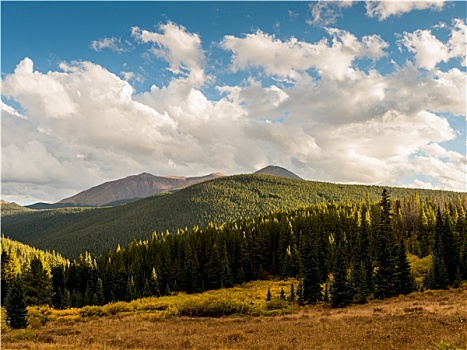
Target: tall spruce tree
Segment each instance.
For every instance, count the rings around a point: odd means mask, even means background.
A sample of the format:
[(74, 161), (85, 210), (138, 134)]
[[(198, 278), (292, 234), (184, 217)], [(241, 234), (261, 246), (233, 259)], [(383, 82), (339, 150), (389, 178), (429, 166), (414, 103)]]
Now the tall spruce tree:
[(23, 275), (23, 286), (25, 294), (25, 300), (28, 305), (52, 305), (52, 297), (53, 291), (51, 279), (47, 272), (44, 268), (41, 259), (36, 256), (31, 259), (28, 270)]
[(350, 288), (347, 276), (347, 262), (346, 253), (344, 247), (344, 243), (341, 238), (338, 243), (336, 258), (336, 262), (334, 265), (334, 269), (333, 273), (334, 277), (334, 280), (331, 286), (331, 303), (332, 307), (337, 308), (348, 306), (351, 302), (351, 288)]
[(405, 295), (410, 293), (414, 291), (415, 283), (414, 278), (411, 272), (411, 268), (407, 258), (407, 254), (404, 241), (401, 237), (398, 247), (396, 259), (395, 282), (395, 293)]
[(303, 236), (303, 248), (302, 250), (305, 257), (303, 264), (303, 299), (305, 303), (312, 304), (322, 300), (322, 289), (320, 283), (320, 277), (318, 265), (317, 260), (318, 260), (317, 256), (316, 247), (311, 241), (309, 237)]
[(394, 237), (391, 219), (391, 207), (390, 196), (385, 188), (382, 193), (382, 198), (380, 203), (381, 209), (378, 234), (377, 236), (378, 240), (377, 261), (377, 269), (374, 282), (375, 288), (375, 298), (382, 299), (393, 296), (395, 293), (394, 279), (395, 269), (395, 260), (393, 255)]
[(27, 320), (27, 311), (24, 292), (23, 290), (22, 281), (18, 274), (13, 280), (5, 300), (6, 318), (6, 322), (9, 327), (16, 329), (26, 328), (28, 323)]
[(442, 217), (440, 208), (438, 207), (436, 216), (435, 231), (435, 241), (433, 249), (433, 259), (432, 266), (429, 273), (425, 278), (424, 284), (427, 288), (434, 289), (448, 289), (449, 281), (445, 259), (445, 241), (446, 241), (443, 237), (445, 233), (444, 223)]

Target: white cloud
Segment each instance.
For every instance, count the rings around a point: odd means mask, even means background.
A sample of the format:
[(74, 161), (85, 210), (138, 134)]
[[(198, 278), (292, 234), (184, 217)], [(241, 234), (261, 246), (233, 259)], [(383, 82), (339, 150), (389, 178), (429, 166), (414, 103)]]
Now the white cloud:
[(122, 42), (121, 38), (109, 37), (111, 38), (105, 38), (97, 40), (93, 40), (90, 45), (90, 48), (97, 52), (99, 52), (105, 49), (109, 49), (112, 51), (119, 52), (119, 53), (127, 51), (131, 49), (132, 45), (128, 42), (122, 43)]
[(322, 77), (341, 80), (352, 75), (354, 71), (352, 64), (355, 59), (365, 57), (376, 60), (385, 55), (384, 49), (389, 45), (376, 35), (366, 36), (360, 41), (352, 34), (346, 31), (331, 28), (326, 30), (331, 37), (331, 44), (325, 37), (317, 43), (312, 44), (292, 38), (286, 41), (279, 40), (273, 35), (266, 34), (259, 30), (253, 34), (247, 34), (243, 39), (229, 35), (224, 37), (221, 43), (222, 48), (233, 53), (231, 67), (234, 71), (247, 69), (251, 67), (261, 67), (268, 75), (276, 75), (293, 79), (298, 79), (301, 72), (311, 69), (316, 69)]
[(391, 16), (401, 16), (402, 14), (410, 12), (416, 10), (424, 10), (428, 9), (432, 10), (439, 11), (444, 7), (446, 1), (442, 0), (431, 1), (421, 0), (408, 1), (402, 0), (404, 1), (389, 0), (391, 1), (366, 1), (366, 11), (367, 16), (372, 17), (377, 17), (381, 21), (386, 19)]
[[(386, 55), (388, 44), (375, 34), (360, 39), (347, 31), (326, 29), (330, 38), (310, 43), (293, 38), (282, 40), (260, 31), (241, 37), (225, 36), (220, 45), (232, 54), (231, 69), (247, 71), (261, 68), (268, 77), (278, 78), (274, 83), (258, 74), (238, 85), (213, 86), (223, 95), (217, 100), (210, 100), (199, 82), (214, 83), (206, 79), (204, 70), (205, 58), (199, 37), (170, 22), (159, 27), (161, 34), (134, 29), (134, 34), (140, 42), (154, 43), (176, 74), (166, 87), (153, 85), (149, 91), (136, 93), (131, 84), (137, 77), (131, 72), (121, 71), (122, 78), (91, 62), (62, 62), (58, 71), (40, 72), (35, 70), (32, 59), (26, 58), (19, 63), (15, 71), (2, 79), (2, 95), (21, 104), (21, 114), (8, 105), (8, 98), (2, 105), (3, 198), (19, 198), (21, 190), (38, 200), (59, 200), (98, 183), (145, 171), (160, 175), (200, 175), (216, 171), (227, 173), (249, 172), (270, 164), (279, 164), (309, 179), (340, 182), (403, 185), (403, 179), (411, 179), (412, 184), (464, 190), (466, 162), (465, 155), (445, 149), (441, 144), (459, 137), (443, 114), (466, 117), (466, 74), (457, 68), (443, 71), (436, 67), (422, 72), (411, 61), (384, 75), (375, 69), (361, 70), (353, 63), (361, 57), (376, 60)], [(462, 23), (454, 22), (448, 53), (452, 55), (462, 43), (457, 35), (463, 31)], [(44, 197), (43, 189), (55, 191), (52, 197)], [(182, 42), (169, 41), (177, 36)]]
[(181, 74), (187, 71), (201, 83), (204, 81), (204, 72), (203, 68), (205, 59), (201, 44), (201, 40), (198, 34), (188, 33), (185, 27), (169, 22), (168, 23), (159, 25), (158, 29), (161, 33), (142, 30), (138, 27), (132, 27), (132, 36), (136, 39), (143, 43), (152, 43), (155, 45), (149, 50), (152, 54), (165, 60), (169, 63), (171, 71), (175, 74)]
[(310, 4), (309, 6), (311, 10), (312, 19), (306, 21), (308, 24), (316, 26), (321, 26), (325, 27), (331, 25), (335, 25), (338, 18), (343, 16), (341, 8), (349, 7), (353, 5), (353, 1), (319, 1)]
[(456, 19), (451, 30), (450, 38), (445, 44), (441, 41), (429, 30), (416, 30), (415, 32), (411, 33), (404, 32), (400, 43), (404, 45), (408, 50), (410, 52), (415, 54), (415, 61), (418, 67), (430, 70), (434, 69), (439, 62), (447, 62), (453, 58), (461, 58), (462, 62), (462, 65), (466, 65), (467, 46), (466, 39), (466, 25), (464, 21), (459, 19)]

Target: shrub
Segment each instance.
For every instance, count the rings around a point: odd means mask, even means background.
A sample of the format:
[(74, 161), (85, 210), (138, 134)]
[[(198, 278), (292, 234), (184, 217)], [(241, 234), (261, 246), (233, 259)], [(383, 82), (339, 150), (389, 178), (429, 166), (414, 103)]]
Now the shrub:
[(80, 315), (81, 317), (92, 316), (98, 316), (100, 317), (108, 315), (108, 312), (104, 311), (104, 310), (102, 307), (98, 306), (84, 306), (80, 311)]
[(272, 310), (287, 309), (288, 307), (288, 303), (284, 300), (279, 298), (275, 298), (270, 301), (266, 303), (266, 309), (268, 310)]
[(462, 349), (454, 345), (449, 345), (451, 344), (444, 342), (442, 339), (441, 341), (437, 346), (437, 350), (462, 350)]
[(218, 317), (227, 316), (235, 314), (247, 314), (249, 310), (249, 307), (243, 303), (232, 300), (217, 299), (215, 300), (189, 300), (180, 305), (179, 312), (179, 316), (200, 317)]

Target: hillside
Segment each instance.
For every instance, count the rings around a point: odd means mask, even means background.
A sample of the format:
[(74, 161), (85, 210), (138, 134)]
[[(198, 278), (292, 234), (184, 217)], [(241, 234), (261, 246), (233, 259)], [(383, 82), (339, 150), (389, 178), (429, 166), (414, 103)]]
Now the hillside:
[(301, 178), (295, 174), (288, 170), (282, 167), (269, 165), (271, 166), (266, 167), (255, 172), (253, 173), (256, 174), (271, 175), (278, 176), (286, 178), (295, 179), (299, 179), (299, 180), (303, 179)]
[(81, 192), (71, 197), (63, 199), (57, 203), (58, 205), (75, 206), (101, 206), (118, 203), (122, 203), (151, 196), (166, 191), (182, 188), (223, 176), (224, 175), (218, 173), (200, 177), (165, 176), (156, 176), (146, 173), (142, 173), (102, 184)]
[[(15, 213), (2, 213), (2, 232), (12, 238), (42, 249), (55, 250), (67, 257), (76, 257), (85, 250), (96, 254), (108, 248), (114, 249), (118, 244), (124, 245), (135, 239), (148, 239), (154, 231), (162, 232), (166, 230), (174, 231), (178, 228), (198, 226), (205, 227), (209, 221), (218, 224), (277, 210), (285, 210), (309, 205), (314, 203), (346, 200), (359, 201), (367, 195), (371, 201), (379, 200), (383, 187), (358, 185), (346, 185), (290, 179), (266, 175), (237, 175), (217, 179), (192, 186), (170, 194), (161, 194), (123, 205), (109, 208), (72, 208), (47, 211), (27, 211)], [(453, 192), (409, 189), (405, 188), (388, 188), (393, 199), (417, 193), (422, 197), (428, 196), (450, 198), (461, 195)]]

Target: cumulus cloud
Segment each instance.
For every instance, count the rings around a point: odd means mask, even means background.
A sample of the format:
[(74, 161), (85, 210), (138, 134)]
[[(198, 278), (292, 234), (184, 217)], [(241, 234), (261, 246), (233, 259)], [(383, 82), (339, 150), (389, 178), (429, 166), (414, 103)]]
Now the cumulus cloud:
[[(135, 77), (131, 72), (120, 72), (122, 78), (99, 65), (85, 61), (61, 63), (58, 70), (45, 73), (35, 70), (33, 60), (26, 58), (19, 62), (14, 72), (2, 78), (2, 134), (3, 192), (6, 198), (17, 199), (23, 190), (36, 199), (59, 200), (98, 183), (145, 171), (160, 175), (199, 175), (217, 171), (228, 173), (250, 172), (269, 164), (280, 164), (308, 179), (340, 182), (403, 185), (403, 179), (410, 179), (412, 185), (465, 190), (466, 164), (465, 155), (445, 148), (442, 143), (459, 137), (443, 114), (465, 117), (466, 103), (465, 72), (455, 68), (443, 71), (436, 67), (421, 72), (420, 65), (409, 62), (385, 75), (375, 69), (358, 69), (353, 63), (361, 57), (377, 60), (386, 55), (387, 43), (375, 34), (359, 38), (346, 31), (328, 28), (328, 37), (312, 44), (294, 39), (282, 40), (260, 31), (240, 37), (225, 36), (219, 45), (231, 55), (231, 70), (253, 71), (260, 67), (265, 73), (246, 80), (239, 85), (210, 86), (220, 92), (221, 97), (214, 100), (201, 88), (200, 81), (205, 78), (205, 60), (200, 37), (169, 21), (155, 33), (134, 29), (134, 36), (142, 43), (152, 43), (176, 74), (166, 86), (153, 85), (149, 90), (137, 94), (131, 84)], [(461, 42), (457, 35), (462, 32), (462, 23), (454, 22), (448, 52), (453, 56)], [(10, 99), (21, 105), (21, 114), (8, 104)], [(278, 79), (273, 83), (266, 77), (287, 78), (287, 84)], [(50, 191), (55, 196), (44, 197), (43, 191)], [(180, 38), (175, 43), (168, 38)]]
[(132, 28), (132, 36), (139, 41), (143, 43), (151, 43), (155, 45), (149, 50), (152, 54), (165, 60), (169, 63), (169, 69), (175, 74), (189, 73), (194, 76), (202, 82), (204, 78), (204, 71), (203, 67), (205, 59), (204, 53), (201, 44), (201, 40), (198, 34), (188, 32), (185, 27), (175, 24), (172, 21), (164, 24), (160, 24), (158, 28), (160, 32), (152, 32), (135, 27)]
[(243, 70), (253, 67), (262, 67), (267, 74), (296, 79), (300, 77), (300, 73), (312, 69), (316, 69), (322, 77), (341, 80), (350, 77), (353, 73), (352, 63), (358, 58), (366, 57), (376, 60), (385, 55), (384, 49), (389, 46), (379, 35), (364, 36), (360, 42), (353, 34), (343, 30), (331, 28), (327, 30), (331, 38), (331, 42), (325, 38), (316, 43), (311, 43), (300, 41), (293, 37), (286, 41), (279, 40), (273, 35), (267, 34), (259, 30), (255, 33), (246, 35), (242, 38), (235, 37), (230, 35), (224, 37), (221, 43), (222, 48), (233, 53), (231, 67), (233, 71)]
[(416, 10), (424, 10), (428, 9), (432, 10), (439, 11), (444, 7), (446, 1), (442, 0), (429, 1), (423, 0), (416, 0), (412, 1), (366, 1), (366, 12), (367, 16), (372, 17), (376, 17), (381, 21), (386, 19), (391, 16), (401, 16), (402, 14), (410, 12)]
[(415, 57), (415, 61), (418, 67), (430, 70), (435, 68), (438, 63), (443, 62), (447, 62), (453, 58), (461, 58), (462, 65), (467, 66), (466, 60), (467, 44), (465, 39), (466, 37), (466, 25), (464, 20), (456, 19), (451, 30), (450, 38), (445, 44), (441, 41), (433, 34), (431, 30), (416, 30), (415, 32), (411, 33), (404, 32), (400, 43), (404, 45), (410, 53), (414, 53)]

